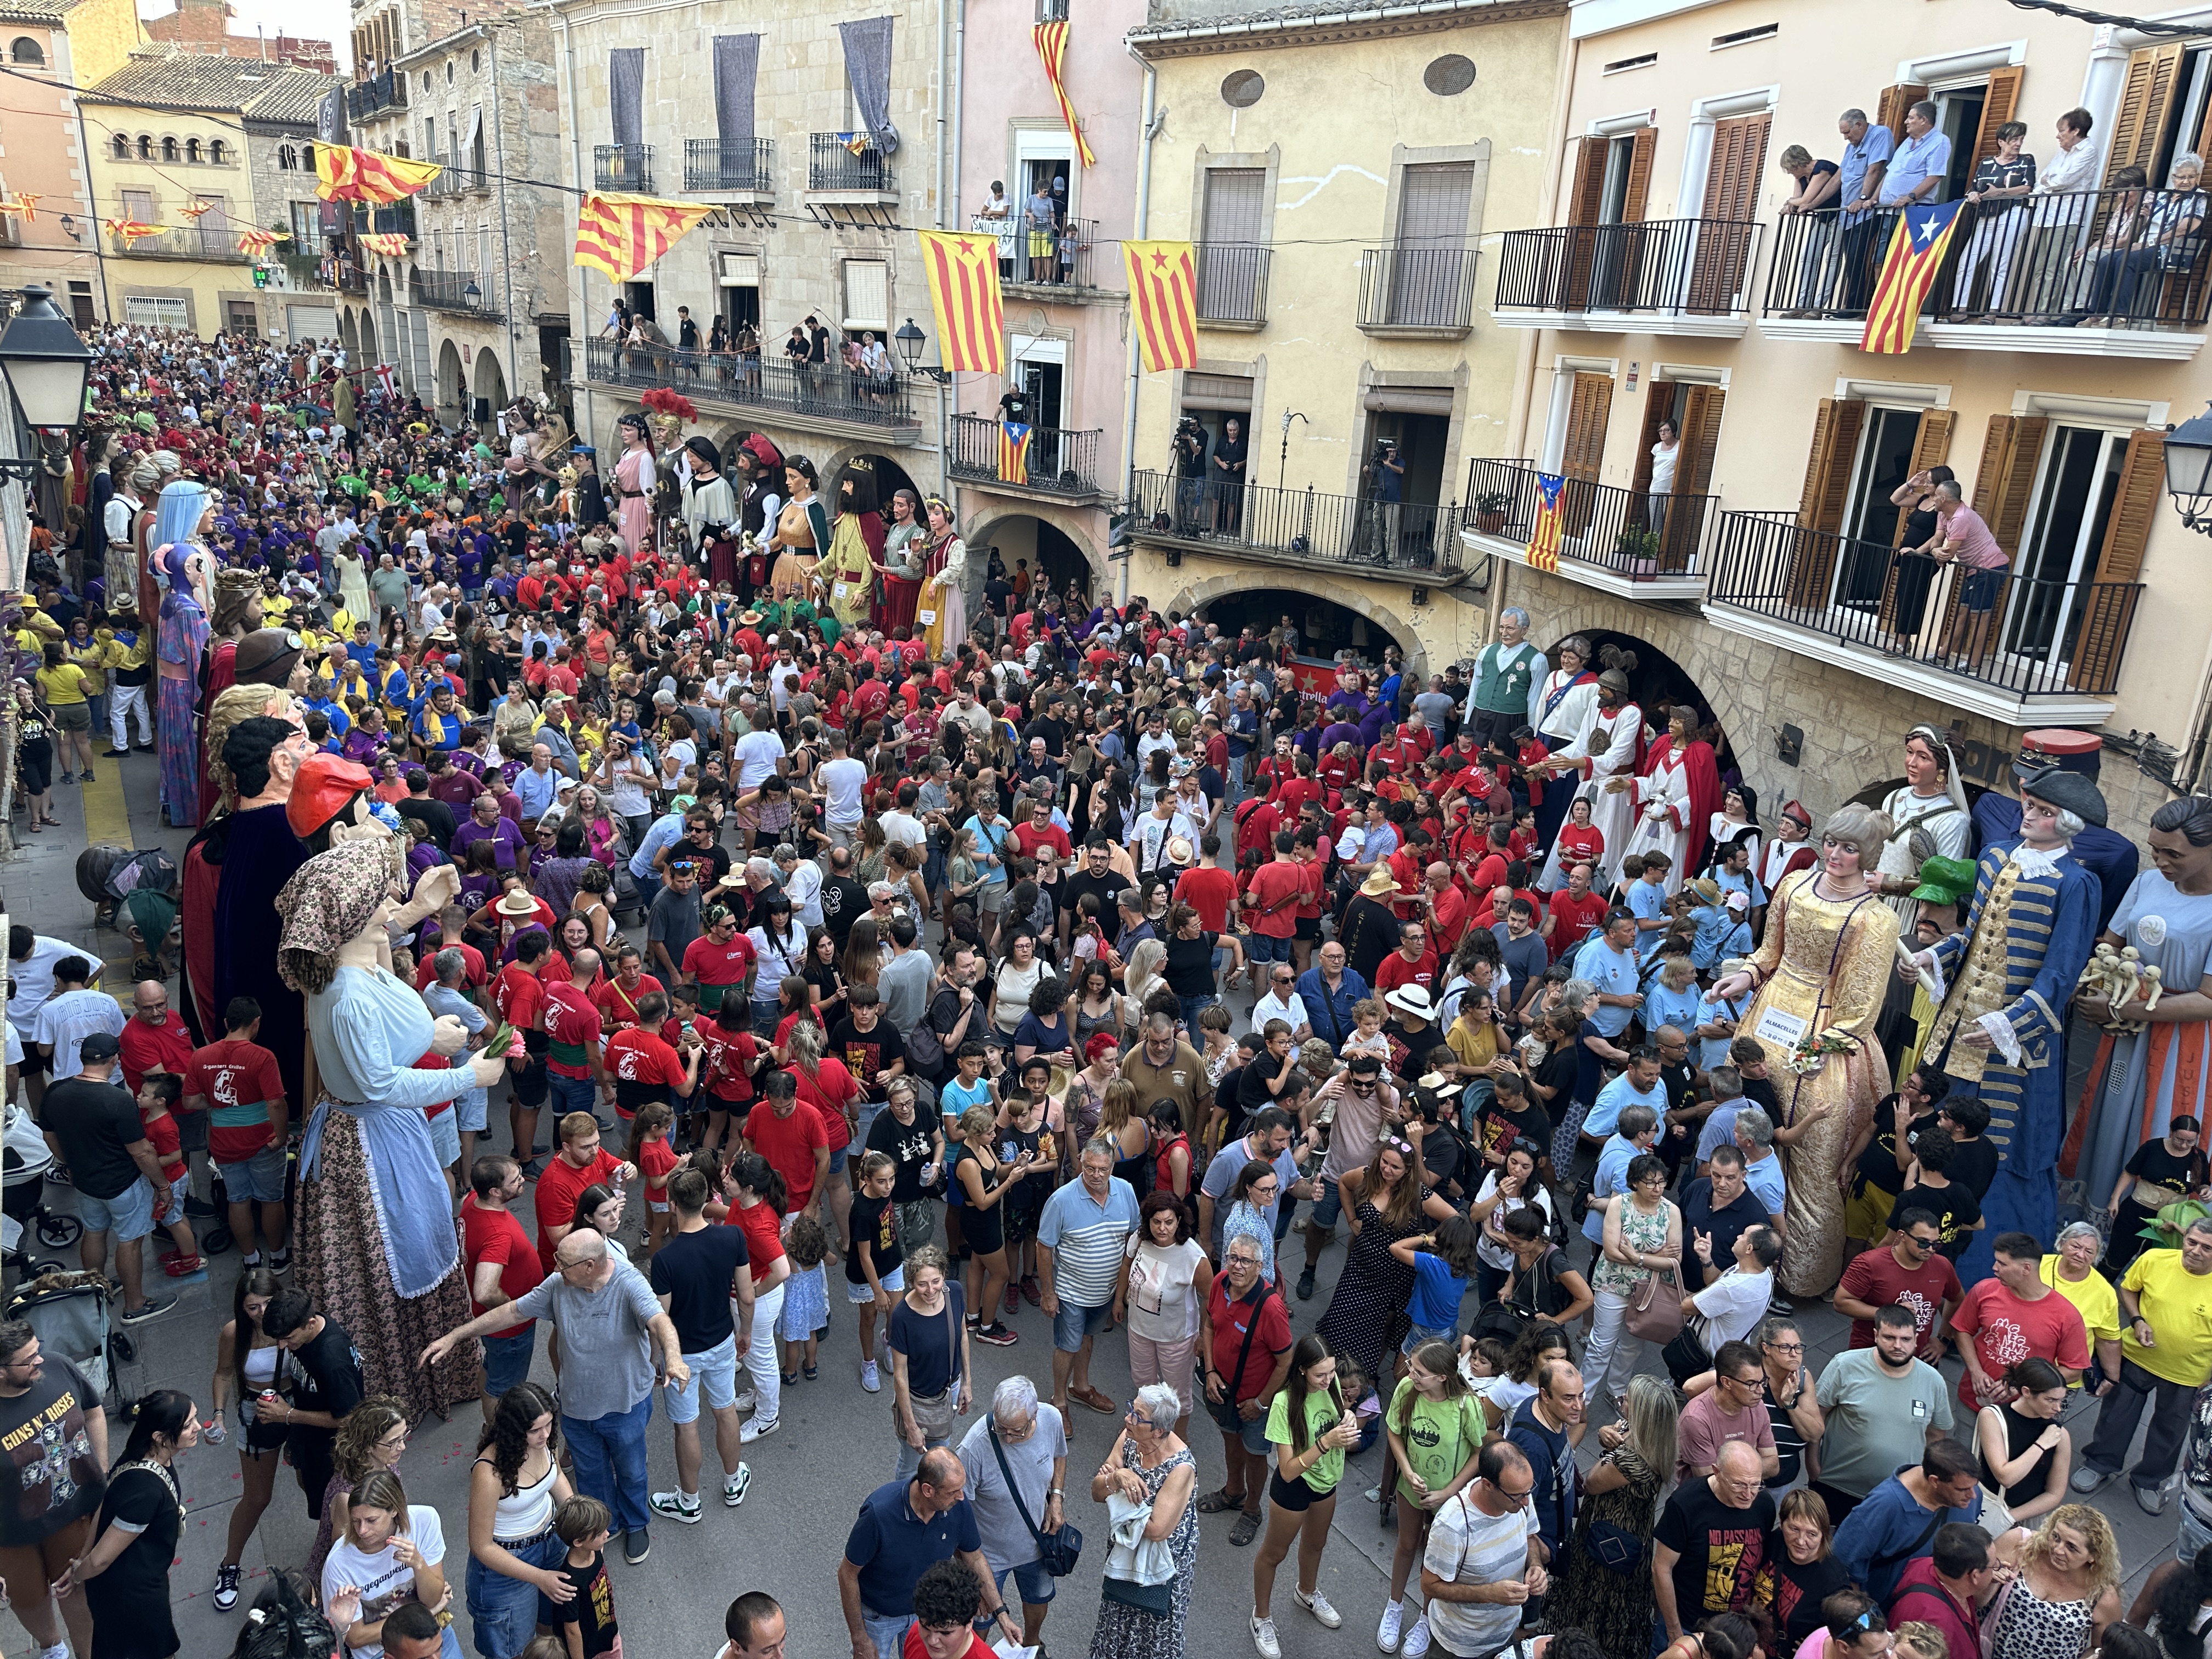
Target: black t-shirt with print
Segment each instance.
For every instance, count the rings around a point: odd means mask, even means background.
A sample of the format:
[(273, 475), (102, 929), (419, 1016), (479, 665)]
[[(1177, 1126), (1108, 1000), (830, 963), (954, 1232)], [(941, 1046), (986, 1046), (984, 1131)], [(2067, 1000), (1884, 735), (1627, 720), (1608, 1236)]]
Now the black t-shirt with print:
[(58, 1355), (46, 1354), (38, 1379), (21, 1395), (0, 1400), (0, 1443), (7, 1451), (0, 1460), (0, 1547), (33, 1547), (64, 1526), (97, 1510), (106, 1488), (106, 1472), (94, 1453), (85, 1422), (87, 1410), (100, 1407), (99, 1395), (76, 1365)]
[(1502, 1153), (1517, 1139), (1526, 1139), (1537, 1146), (1539, 1159), (1548, 1157), (1553, 1129), (1545, 1110), (1523, 1097), (1523, 1108), (1516, 1112), (1504, 1109), (1503, 1097), (1493, 1095), (1484, 1105), (1475, 1121), (1476, 1154), (1480, 1158)]
[(1775, 1500), (1763, 1489), (1747, 1509), (1731, 1508), (1716, 1498), (1707, 1480), (1692, 1480), (1670, 1495), (1654, 1534), (1656, 1541), (1678, 1553), (1673, 1577), (1679, 1619), (1684, 1629), (1692, 1629), (1713, 1614), (1749, 1606), (1776, 1520)]
[(1942, 1234), (1938, 1249), (1947, 1258), (1955, 1261), (1970, 1242), (1976, 1223), (1983, 1219), (1983, 1212), (1972, 1192), (1954, 1174), (1950, 1174), (1948, 1185), (1940, 1189), (1917, 1184), (1898, 1195), (1885, 1225), (1895, 1229), (1898, 1217), (1914, 1208), (1924, 1209), (1936, 1216)]
[(577, 1624), (584, 1659), (597, 1659), (617, 1650), (619, 1632), (613, 1610), (611, 1583), (603, 1553), (595, 1554), (590, 1565), (578, 1568), (563, 1559), (556, 1570), (574, 1588), (574, 1593), (568, 1601), (556, 1606), (542, 1595), (539, 1600), (540, 1621), (557, 1626)]
[(871, 1261), (878, 1283), (888, 1279), (902, 1262), (902, 1245), (895, 1197), (872, 1199), (862, 1191), (854, 1193), (849, 1217), (851, 1249), (847, 1253), (844, 1275), (850, 1285), (866, 1285), (867, 1278), (860, 1266), (860, 1247), (864, 1242), (869, 1248)]
[[(326, 1317), (322, 1330), (311, 1340), (287, 1355), (280, 1370), (290, 1405), (295, 1411), (326, 1413), (335, 1419), (343, 1419), (366, 1395), (366, 1387), (362, 1359), (349, 1331)], [(333, 1437), (335, 1431), (309, 1425), (295, 1425), (288, 1432), (303, 1439)]]
[(866, 1142), (868, 1150), (882, 1152), (893, 1158), (896, 1166), (891, 1200), (895, 1205), (920, 1202), (927, 1196), (921, 1183), (921, 1171), (935, 1154), (933, 1137), (939, 1128), (939, 1118), (935, 1108), (917, 1102), (912, 1124), (901, 1124), (890, 1109), (879, 1114), (871, 1127)]

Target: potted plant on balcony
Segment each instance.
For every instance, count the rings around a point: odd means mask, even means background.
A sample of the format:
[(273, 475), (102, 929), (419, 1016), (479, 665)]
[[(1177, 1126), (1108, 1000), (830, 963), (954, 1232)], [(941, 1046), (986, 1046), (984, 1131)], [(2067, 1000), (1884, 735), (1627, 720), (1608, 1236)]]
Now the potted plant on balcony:
[(1510, 502), (1508, 495), (1501, 490), (1491, 490), (1478, 495), (1474, 504), (1475, 527), (1479, 533), (1493, 536), (1501, 533), (1505, 525)]
[(1628, 574), (1638, 580), (1650, 579), (1657, 574), (1662, 538), (1656, 531), (1636, 526), (1623, 527), (1617, 540), (1616, 551)]

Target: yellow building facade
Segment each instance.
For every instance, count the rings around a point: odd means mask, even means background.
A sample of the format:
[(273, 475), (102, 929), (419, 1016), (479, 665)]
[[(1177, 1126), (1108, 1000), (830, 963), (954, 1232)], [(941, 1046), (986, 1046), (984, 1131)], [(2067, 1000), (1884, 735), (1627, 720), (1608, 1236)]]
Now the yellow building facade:
[[(2212, 40), (2149, 40), (2032, 12), (1930, 8), (1900, 0), (1793, 10), (1663, 0), (1589, 0), (1573, 6), (1556, 125), (1545, 141), (1543, 211), (1501, 237), (1489, 300), (1524, 352), (1496, 460), (1470, 469), (1462, 550), (1496, 570), (1492, 601), (1525, 606), (1545, 647), (1577, 630), (1638, 652), (1639, 696), (1699, 708), (1768, 804), (1796, 796), (1819, 814), (1897, 776), (1903, 733), (1922, 720), (1952, 731), (1971, 784), (2002, 787), (2026, 731), (2058, 726), (2100, 734), (2114, 827), (2138, 837), (2174, 777), (2185, 787), (2203, 772), (2212, 614), (2201, 538), (2185, 529), (2165, 497), (2163, 435), (2207, 398), (2204, 202), (2178, 168), (2212, 136)], [(1983, 161), (2008, 167), (2014, 122), (2038, 182), (2032, 194), (1962, 205), (1908, 352), (1861, 349), (1907, 188), (1933, 204), (1963, 201)], [(1917, 474), (1946, 466), (2004, 556), (2004, 569), (1980, 578), (1928, 559)], [(1854, 132), (1862, 155), (1903, 145), (1860, 213), (1792, 212), (1801, 175), (1850, 161)], [(1564, 478), (1557, 571), (1528, 568), (1548, 476)]]
[(1189, 240), (1197, 247), (1198, 364), (1141, 378), (1137, 392), (1128, 591), (1235, 629), (1291, 616), (1316, 649), (1379, 659), (1386, 645), (1436, 670), (1480, 647), (1487, 559), (1462, 559), (1456, 510), (1468, 458), (1504, 452), (1522, 340), (1487, 315), (1487, 268), (1497, 232), (1539, 211), (1549, 174), (1545, 155), (1565, 24), (1564, 5), (1506, 2), (1425, 8), (1401, 15), (1284, 9), (1216, 21), (1158, 21), (1130, 32), (1129, 45), (1147, 66), (1148, 142), (1140, 155), (1137, 238)]

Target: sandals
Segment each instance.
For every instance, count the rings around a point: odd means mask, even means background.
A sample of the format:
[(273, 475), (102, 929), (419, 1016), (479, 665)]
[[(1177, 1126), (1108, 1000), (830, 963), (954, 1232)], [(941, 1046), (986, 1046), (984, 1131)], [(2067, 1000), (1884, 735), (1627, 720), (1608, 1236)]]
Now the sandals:
[(799, 1373), (793, 1371), (785, 1371), (781, 1374), (783, 1385), (788, 1387), (795, 1386), (799, 1380)]
[(1231, 1545), (1239, 1547), (1249, 1546), (1260, 1531), (1261, 1521), (1259, 1515), (1241, 1511), (1229, 1534)]
[(819, 1379), (819, 1364), (810, 1364), (804, 1365), (803, 1373), (805, 1379), (810, 1382)]
[(1194, 1508), (1204, 1515), (1242, 1509), (1243, 1498), (1228, 1494), (1224, 1489), (1218, 1489), (1206, 1494), (1195, 1501)]

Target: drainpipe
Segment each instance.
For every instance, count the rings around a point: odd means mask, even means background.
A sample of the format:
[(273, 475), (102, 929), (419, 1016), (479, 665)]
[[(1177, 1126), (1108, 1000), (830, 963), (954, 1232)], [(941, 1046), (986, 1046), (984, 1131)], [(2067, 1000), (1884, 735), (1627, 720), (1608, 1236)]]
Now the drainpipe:
[(516, 374), (517, 383), (507, 387), (510, 399), (520, 395), (517, 334), (515, 330), (512, 259), (508, 216), (509, 184), (504, 161), (501, 114), (503, 110), (499, 70), (499, 41), (495, 31), (486, 29), (485, 33), (490, 53), (495, 92), (494, 125), (495, 165), (500, 175), (499, 194), (504, 296), (503, 302), (508, 350), (508, 371)]
[(941, 219), (939, 224), (957, 229), (963, 222), (962, 210), (962, 182), (959, 168), (963, 162), (965, 15), (967, 0), (955, 0), (952, 81), (952, 166), (951, 199), (950, 220)]
[(85, 229), (100, 279), (103, 310), (109, 323), (116, 322), (108, 283), (105, 255), (99, 240), (100, 225), (93, 176), (89, 144), (82, 104), (73, 100), (79, 130), (80, 149), (85, 188)]
[(945, 106), (948, 73), (949, 38), (945, 0), (936, 0), (935, 112), (936, 229), (945, 229), (948, 223), (945, 191), (948, 134), (948, 119)]
[[(1136, 240), (1147, 238), (1158, 70), (1133, 45), (1125, 44), (1130, 55), (1144, 67), (1145, 79), (1140, 133), (1139, 169), (1134, 227)], [(1125, 396), (1123, 503), (1129, 504), (1133, 497), (1134, 451), (1142, 373), (1139, 337), (1132, 319), (1129, 343), (1129, 367)], [(1118, 561), (1117, 605), (1126, 605), (1129, 599), (1129, 558)]]
[[(557, 4), (549, 7), (561, 29), (568, 106), (568, 127), (572, 149), (572, 165), (579, 189), (586, 189), (582, 165), (574, 50), (569, 18)], [(572, 323), (570, 361), (573, 373), (579, 345), (588, 354), (588, 343), (596, 335), (592, 330), (592, 312), (588, 295), (590, 268), (579, 265), (576, 269), (583, 335), (580, 340)], [(597, 445), (593, 399), (586, 366), (574, 393), (580, 404), (580, 431), (586, 441)]]

